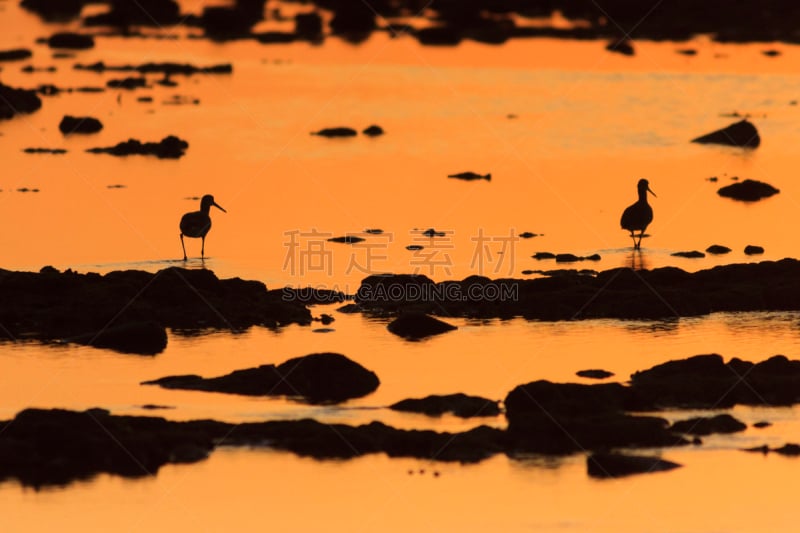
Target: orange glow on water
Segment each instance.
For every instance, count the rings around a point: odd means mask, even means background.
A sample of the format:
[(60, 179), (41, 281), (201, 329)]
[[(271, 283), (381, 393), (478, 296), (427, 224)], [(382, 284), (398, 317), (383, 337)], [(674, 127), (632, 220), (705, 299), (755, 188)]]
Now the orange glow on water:
[[(514, 41), (500, 47), (466, 43), (456, 48), (422, 47), (412, 40), (375, 35), (359, 48), (332, 38), (323, 45), (262, 46), (252, 42), (215, 43), (184, 39), (160, 41), (98, 37), (98, 46), (71, 59), (54, 60), (43, 46), (34, 46), (34, 65), (57, 65), (57, 73), (23, 74), (15, 63), (2, 64), (2, 82), (17, 87), (53, 82), (62, 87), (101, 86), (118, 73), (97, 74), (73, 70), (74, 62), (186, 61), (201, 65), (232, 61), (232, 76), (175, 77), (178, 87), (44, 97), (41, 111), (0, 123), (0, 244), (2, 269), (38, 269), (47, 264), (81, 271), (154, 270), (182, 264), (178, 225), (181, 214), (198, 209), (198, 197), (211, 192), (228, 213), (213, 211), (205, 264), (198, 260), (200, 241), (187, 239), (188, 267), (213, 269), (219, 276), (259, 279), (273, 287), (314, 285), (354, 292), (367, 271), (422, 272), (438, 280), (476, 275), (523, 277), (522, 271), (562, 267), (530, 258), (537, 250), (603, 256), (599, 262), (578, 263), (578, 268), (679, 266), (691, 271), (724, 263), (797, 256), (796, 126), (800, 112), (795, 104), (800, 56), (797, 46), (779, 45), (781, 57), (764, 58), (764, 45), (720, 45), (701, 38), (689, 44), (640, 42), (634, 58), (604, 52), (604, 42)], [(497, 458), (469, 467), (370, 457), (348, 462), (318, 462), (261, 450), (221, 450), (199, 465), (165, 467), (156, 478), (133, 481), (107, 477), (65, 489), (34, 493), (7, 482), (0, 485), (0, 525), (4, 531), (93, 531), (124, 525), (134, 530), (231, 529), (355, 530), (726, 531), (793, 531), (787, 482), (797, 467), (796, 461), (739, 453), (738, 448), (800, 438), (795, 410), (737, 410), (750, 423), (764, 417), (777, 421), (773, 429), (712, 441), (708, 449), (663, 450), (664, 457), (687, 465), (676, 472), (608, 482), (588, 480), (582, 456), (566, 458), (557, 465)], [(452, 320), (460, 330), (422, 343), (403, 342), (385, 331), (385, 322), (317, 307), (312, 312), (335, 314), (332, 334), (299, 327), (187, 338), (171, 333), (167, 351), (150, 359), (79, 347), (4, 345), (0, 357), (0, 419), (27, 407), (110, 408), (114, 413), (145, 414), (144, 403), (173, 407), (154, 414), (176, 419), (209, 418), (236, 421), (313, 416), (326, 421), (358, 424), (378, 419), (399, 427), (462, 431), (476, 422), (393, 413), (384, 407), (405, 397), (464, 392), (501, 400), (513, 386), (537, 379), (575, 381), (576, 370), (603, 367), (624, 382), (632, 372), (668, 360), (708, 352), (758, 361), (780, 352), (797, 359), (800, 349), (796, 314), (747, 314), (653, 322), (594, 321), (555, 323)], [(376, 393), (338, 408), (311, 407), (281, 399), (246, 398), (139, 386), (141, 381), (172, 374), (197, 373), (210, 376), (319, 351), (340, 351), (378, 373), (383, 383)], [(133, 138), (155, 142), (170, 133), (189, 141), (187, 155), (178, 161), (88, 154), (84, 150)], [(656, 215), (640, 254), (634, 254), (618, 220), (643, 176), (659, 196), (650, 200)], [(731, 123), (733, 112), (750, 115), (762, 134), (762, 146), (753, 151), (689, 144), (689, 139)], [(8, 5), (0, 16), (0, 49), (31, 45), (31, 36), (48, 33), (35, 17)], [(735, 177), (766, 180), (782, 192), (752, 205), (721, 198), (715, 191)], [(100, 135), (63, 137), (56, 127), (63, 114), (90, 114), (106, 125)], [(377, 123), (388, 132), (379, 138), (325, 139), (308, 133), (332, 126), (366, 127)], [(366, 235), (368, 246), (331, 243), (307, 236), (315, 231), (333, 237), (368, 229), (383, 228), (384, 236)], [(714, 243), (732, 247), (731, 255), (693, 260), (671, 257), (671, 252), (704, 249)], [(491, 181), (466, 182), (446, 177), (462, 170), (493, 174)], [(420, 243), (445, 262), (427, 264), (405, 246)], [(66, 155), (29, 155), (21, 150), (31, 146), (69, 149)], [(502, 249), (503, 238), (525, 231), (543, 234)], [(312, 244), (323, 246), (325, 264), (303, 263)], [(752, 259), (742, 253), (746, 244), (762, 244), (767, 252)], [(445, 237), (421, 237), (428, 227), (447, 232)], [(688, 45), (699, 50), (692, 58), (675, 53)], [(479, 235), (490, 239), (478, 261)], [(503, 427), (503, 417), (481, 422)], [(292, 249), (291, 234), (302, 238)]]

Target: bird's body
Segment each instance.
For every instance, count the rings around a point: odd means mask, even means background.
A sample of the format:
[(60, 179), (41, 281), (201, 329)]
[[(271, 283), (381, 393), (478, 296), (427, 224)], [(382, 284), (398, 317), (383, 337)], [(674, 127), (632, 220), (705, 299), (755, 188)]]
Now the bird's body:
[[(622, 228), (629, 231), (634, 242), (634, 249), (640, 249), (641, 240), (646, 229), (653, 219), (653, 211), (647, 200), (647, 193), (649, 192), (655, 196), (652, 190), (650, 190), (648, 181), (645, 179), (640, 179), (637, 185), (639, 200), (625, 209), (622, 215), (620, 223)], [(635, 230), (639, 232), (638, 239), (634, 235)]]
[(212, 195), (204, 195), (201, 200), (201, 206), (199, 211), (191, 212), (184, 214), (180, 222), (180, 235), (184, 256), (184, 261), (187, 260), (184, 241), (184, 236), (194, 238), (202, 238), (201, 253), (201, 258), (204, 258), (204, 244), (205, 238), (211, 227), (210, 209), (213, 205), (224, 212), (227, 212), (215, 202)]

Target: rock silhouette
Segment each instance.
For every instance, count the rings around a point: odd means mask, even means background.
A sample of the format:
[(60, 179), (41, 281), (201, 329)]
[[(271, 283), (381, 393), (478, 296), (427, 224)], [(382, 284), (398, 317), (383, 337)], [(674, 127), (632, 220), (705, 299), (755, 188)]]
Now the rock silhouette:
[(496, 416), (500, 414), (499, 402), (476, 396), (470, 396), (462, 393), (447, 395), (431, 395), (424, 398), (402, 400), (391, 405), (390, 409), (398, 411), (420, 413), (430, 416), (440, 416), (447, 413), (464, 418), (484, 416)]
[(690, 142), (705, 144), (719, 144), (751, 148), (757, 148), (760, 144), (760, 137), (757, 130), (754, 125), (745, 119), (721, 129), (696, 138)]
[(310, 403), (336, 403), (366, 395), (374, 391), (380, 383), (375, 373), (342, 355), (334, 353), (319, 353), (291, 359), (279, 365), (263, 365), (259, 367), (235, 371), (224, 376), (205, 378), (195, 375), (170, 376), (142, 383), (166, 388), (228, 393), (255, 396), (282, 396), (299, 397)]
[(111, 147), (105, 147), (91, 148), (86, 152), (95, 153), (104, 153), (116, 156), (141, 155), (154, 155), (161, 159), (167, 158), (172, 159), (177, 159), (183, 156), (188, 146), (187, 142), (175, 136), (170, 135), (166, 137), (159, 142), (147, 142), (143, 143), (136, 139), (131, 139)]
[(79, 133), (88, 134), (95, 133), (101, 130), (103, 127), (102, 123), (97, 119), (92, 117), (77, 117), (65, 115), (59, 124), (59, 130), (64, 134)]
[(717, 193), (721, 196), (743, 201), (756, 201), (779, 193), (780, 191), (774, 187), (766, 183), (755, 180), (747, 179), (741, 182), (737, 182), (719, 189)]

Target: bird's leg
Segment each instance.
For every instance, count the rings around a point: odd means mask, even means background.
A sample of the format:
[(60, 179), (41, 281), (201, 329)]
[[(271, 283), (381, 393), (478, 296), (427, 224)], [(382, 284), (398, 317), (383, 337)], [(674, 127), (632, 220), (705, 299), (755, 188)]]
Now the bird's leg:
[(630, 235), (632, 239), (634, 247), (634, 249), (637, 249), (636, 239), (634, 234), (633, 230), (630, 230)]
[(204, 246), (205, 236), (202, 237), (201, 246), (201, 259), (204, 259)]
[(183, 235), (181, 232), (180, 236), (182, 247), (184, 255), (183, 260), (185, 261), (187, 260), (187, 256), (186, 254), (184, 240)]
[(636, 247), (637, 249), (641, 249), (641, 241), (643, 237), (644, 231), (645, 230), (641, 230), (639, 235), (638, 242)]

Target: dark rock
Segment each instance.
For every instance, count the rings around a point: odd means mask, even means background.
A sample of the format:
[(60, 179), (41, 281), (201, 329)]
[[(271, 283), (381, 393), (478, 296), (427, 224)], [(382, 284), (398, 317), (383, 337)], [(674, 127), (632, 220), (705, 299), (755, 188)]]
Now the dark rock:
[(47, 41), (49, 48), (73, 49), (89, 49), (94, 47), (94, 38), (90, 35), (81, 34), (69, 32), (62, 32), (52, 35)]
[(767, 428), (765, 427), (769, 427), (773, 424), (767, 421), (760, 421), (753, 424), (753, 427), (760, 429)]
[(800, 456), (800, 445), (791, 443), (787, 443), (782, 447), (770, 450), (780, 455), (789, 456), (793, 457)]
[(318, 12), (314, 11), (307, 13), (300, 13), (295, 16), (295, 33), (298, 39), (314, 42), (322, 41), (323, 35), (323, 23), (322, 18)]
[(695, 250), (693, 251), (685, 251), (675, 252), (671, 254), (671, 256), (687, 258), (705, 258), (705, 253)]
[(41, 107), (41, 100), (36, 94), (36, 90), (16, 89), (0, 83), (0, 120), (12, 118), (15, 114), (22, 113), (31, 113), (37, 110)]
[(451, 26), (432, 26), (415, 31), (415, 36), (421, 44), (427, 45), (448, 46), (454, 46), (459, 44), (463, 39), (463, 34), (457, 29)]
[(710, 246), (706, 250), (706, 252), (715, 255), (727, 254), (727, 253), (731, 252), (731, 249), (725, 246), (715, 244)]
[(90, 134), (100, 131), (103, 127), (102, 123), (97, 119), (92, 117), (74, 117), (69, 115), (65, 115), (59, 125), (59, 129), (63, 134), (78, 133)]
[(594, 453), (587, 457), (587, 468), (589, 476), (597, 478), (613, 478), (642, 473), (649, 473), (672, 470), (682, 465), (656, 457), (650, 456), (626, 455), (615, 453)]
[(163, 351), (167, 345), (167, 336), (165, 328), (152, 321), (143, 321), (118, 324), (93, 332), (75, 336), (65, 339), (69, 342), (114, 350), (123, 353), (132, 353), (144, 355), (155, 355)]
[(225, 63), (203, 67), (199, 67), (191, 64), (170, 62), (166, 62), (156, 63), (150, 62), (137, 65), (107, 65), (101, 61), (90, 64), (84, 64), (78, 63), (73, 67), (77, 70), (83, 70), (101, 73), (109, 71), (120, 72), (137, 72), (141, 74), (162, 74), (166, 76), (179, 75), (191, 76), (197, 74), (232, 74), (232, 65), (229, 63)]
[(182, 20), (179, 4), (174, 0), (137, 0), (133, 2), (122, 0), (111, 0), (110, 5), (110, 11), (85, 17), (82, 22), (86, 26), (110, 26), (126, 30), (132, 26), (152, 26), (159, 27), (175, 25)]
[(322, 324), (326, 325), (330, 324), (336, 320), (333, 316), (326, 314), (322, 314), (319, 319)]
[(746, 179), (746, 180), (723, 187), (718, 190), (718, 195), (744, 201), (756, 201), (771, 196), (781, 191), (766, 183), (754, 180)]
[(297, 38), (295, 33), (273, 31), (270, 31), (253, 34), (254, 38), (261, 44), (285, 44), (294, 42)]
[(440, 416), (446, 413), (450, 413), (458, 417), (467, 418), (482, 416), (496, 416), (500, 414), (499, 402), (476, 396), (469, 396), (462, 393), (447, 395), (432, 395), (419, 399), (406, 399), (391, 405), (390, 409), (397, 411), (420, 413), (430, 416)]
[(706, 144), (719, 144), (743, 147), (754, 148), (758, 147), (760, 143), (760, 137), (754, 125), (746, 120), (741, 120), (722, 129), (702, 136), (694, 139), (690, 142)]
[(385, 232), (381, 229), (377, 228), (369, 228), (364, 230), (365, 233), (375, 235), (379, 235), (384, 233)]
[(147, 88), (147, 79), (144, 77), (127, 77), (120, 79), (112, 79), (107, 82), (107, 87), (112, 88), (117, 88), (131, 90), (138, 88)]
[(152, 103), (153, 101), (153, 97), (149, 96), (140, 96), (142, 97), (137, 97), (137, 101), (143, 103)]
[(561, 263), (566, 262), (577, 262), (583, 259), (582, 258), (573, 254), (569, 253), (562, 253), (555, 256), (556, 261)]
[(768, 57), (776, 57), (782, 54), (779, 50), (771, 49), (769, 49), (767, 50), (762, 51), (762, 54)]
[(51, 148), (33, 147), (29, 147), (22, 150), (26, 153), (33, 154), (63, 154), (67, 153), (67, 150), (58, 148)]
[(446, 236), (446, 232), (442, 231), (438, 231), (433, 228), (430, 228), (422, 232), (424, 236), (433, 238), (434, 237), (444, 237)]
[(307, 305), (339, 303), (350, 299), (350, 296), (340, 291), (310, 287), (293, 288), (289, 287), (285, 287), (281, 290), (283, 301), (290, 302), (298, 302)]
[[(711, 312), (771, 310), (800, 310), (800, 261), (792, 259), (756, 263), (724, 265), (692, 273), (673, 267), (633, 271), (629, 268), (616, 268), (600, 272), (595, 277), (577, 272), (546, 278), (524, 279), (495, 279), (473, 276), (460, 281), (451, 280), (434, 283), (426, 278), (425, 287), (411, 287), (413, 299), (406, 299), (404, 285), (412, 279), (422, 279), (389, 274), (378, 277), (371, 276), (362, 281), (362, 288), (366, 291), (363, 299), (355, 298), (365, 312), (385, 314), (398, 312), (410, 306), (421, 312), (451, 316), (481, 318), (505, 318), (518, 317), (541, 320), (573, 320), (591, 318), (674, 318), (678, 316), (701, 316)], [(377, 298), (373, 297), (374, 289), (381, 291)], [(392, 286), (392, 297), (386, 292)], [(471, 285), (481, 285), (471, 291)]]
[(22, 0), (20, 6), (35, 13), (48, 22), (65, 22), (77, 18), (80, 14), (82, 9), (90, 0)]
[(355, 42), (358, 42), (368, 37), (376, 28), (375, 11), (371, 5), (349, 2), (338, 2), (334, 7), (334, 14), (329, 24), (331, 29), (334, 34), (341, 35)]
[(188, 143), (180, 138), (171, 135), (166, 137), (157, 143), (151, 142), (142, 143), (141, 141), (134, 139), (119, 143), (112, 147), (100, 147), (86, 150), (91, 153), (105, 153), (116, 156), (141, 155), (154, 155), (159, 158), (169, 158), (176, 159), (182, 157), (188, 147)]
[(320, 130), (316, 132), (312, 132), (312, 135), (315, 135), (332, 138), (333, 137), (351, 137), (357, 135), (357, 131), (351, 128), (345, 127), (336, 127), (332, 128), (327, 128)]
[(606, 50), (622, 54), (622, 55), (631, 56), (635, 55), (635, 51), (631, 40), (626, 38), (624, 38), (613, 41), (606, 46)]
[(697, 55), (697, 50), (692, 48), (684, 48), (686, 49), (682, 49), (676, 50), (676, 54), (677, 53), (688, 56), (693, 56)]
[(365, 241), (364, 238), (352, 235), (342, 236), (326, 239), (330, 242), (349, 244), (353, 244)]
[(759, 255), (764, 253), (764, 248), (760, 246), (754, 245), (747, 245), (744, 250), (745, 255)]
[(176, 422), (154, 417), (115, 416), (100, 408), (81, 412), (54, 410), (27, 409), (17, 414), (13, 421), (0, 421), (0, 479), (15, 479), (25, 486), (37, 487), (63, 485), (79, 479), (88, 479), (101, 472), (129, 477), (153, 476), (164, 464), (197, 462), (206, 458), (219, 441), (228, 446), (266, 446), (320, 459), (331, 458), (343, 459), (381, 452), (393, 457), (412, 457), (426, 460), (476, 462), (505, 451), (505, 436), (502, 430), (481, 426), (462, 433), (438, 433), (433, 431), (399, 430), (377, 422), (356, 427), (339, 424), (325, 424), (311, 420), (273, 421), (253, 423), (231, 424), (207, 420)]
[(277, 366), (271, 364), (249, 369), (237, 370), (227, 375), (211, 378), (204, 378), (194, 375), (171, 376), (145, 382), (142, 384), (159, 385), (165, 388), (218, 392), (256, 396), (285, 396), (300, 397), (311, 403), (336, 403), (370, 394), (377, 388), (380, 382), (375, 374), (342, 355), (333, 353), (319, 353), (291, 359)]
[(385, 133), (383, 129), (379, 126), (375, 125), (371, 125), (368, 127), (361, 131), (365, 135), (372, 137), (383, 135)]
[(483, 174), (479, 174), (472, 172), (462, 172), (460, 173), (448, 175), (449, 178), (454, 178), (463, 180), (467, 181), (484, 180), (491, 181), (491, 173)]
[(27, 59), (32, 56), (32, 52), (28, 49), (18, 48), (20, 49), (0, 50), (0, 61), (14, 61)]
[(21, 69), (22, 72), (27, 73), (46, 72), (51, 73), (56, 72), (56, 68), (52, 66), (48, 67), (35, 67), (32, 65), (27, 65)]
[[(0, 322), (6, 327), (0, 331), (0, 338), (32, 338), (44, 340), (70, 339), (128, 324), (152, 321), (160, 326), (160, 332), (146, 325), (149, 341), (140, 353), (152, 353), (153, 339), (163, 339), (163, 328), (170, 328), (184, 331), (217, 328), (240, 330), (256, 325), (274, 328), (288, 323), (311, 324), (311, 315), (305, 305), (284, 301), (282, 290), (267, 291), (263, 283), (238, 279), (219, 280), (211, 271), (169, 268), (153, 274), (139, 271), (115, 271), (102, 276), (95, 274), (80, 274), (70, 271), (62, 273), (50, 270), (39, 273), (0, 271)], [(131, 337), (131, 330), (108, 332), (123, 338)]]
[(519, 234), (519, 237), (525, 239), (527, 239), (538, 236), (539, 235), (534, 233), (527, 231)]
[(600, 450), (616, 447), (653, 447), (683, 445), (689, 442), (676, 436), (667, 430), (668, 423), (665, 419), (649, 416), (631, 416), (624, 413), (630, 394), (629, 389), (620, 384), (614, 383), (592, 385), (572, 384), (559, 384), (541, 380), (517, 387), (508, 394), (505, 400), (510, 445), (513, 450), (532, 453), (563, 454), (586, 450)]
[(533, 258), (538, 260), (549, 259), (554, 259), (556, 258), (556, 254), (548, 252), (537, 252), (532, 256)]
[(230, 39), (242, 37), (248, 35), (255, 24), (262, 20), (265, 1), (261, 0), (245, 7), (242, 2), (238, 2), (233, 6), (210, 6), (204, 7), (200, 20), (200, 25), (204, 28), (206, 35), (214, 39)]
[(722, 414), (712, 417), (697, 417), (685, 420), (675, 422), (669, 429), (673, 431), (686, 434), (704, 436), (716, 433), (726, 434), (744, 431), (748, 426), (728, 414)]
[(576, 372), (576, 376), (594, 379), (604, 379), (610, 377), (614, 375), (614, 373), (605, 370), (599, 369), (590, 369), (586, 370), (581, 370)]
[(451, 331), (457, 329), (457, 327), (427, 315), (418, 313), (407, 313), (398, 317), (387, 326), (388, 330), (398, 336), (411, 340), (417, 340)]
[(410, 251), (416, 251), (423, 250), (424, 248), (424, 246), (418, 245), (409, 245), (405, 247), (407, 248), (406, 249)]

